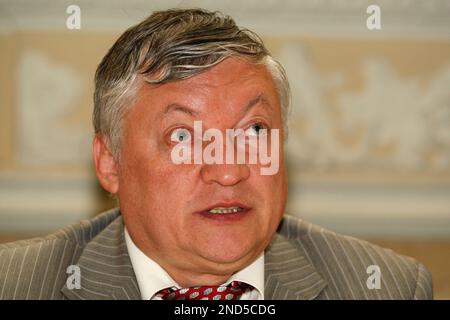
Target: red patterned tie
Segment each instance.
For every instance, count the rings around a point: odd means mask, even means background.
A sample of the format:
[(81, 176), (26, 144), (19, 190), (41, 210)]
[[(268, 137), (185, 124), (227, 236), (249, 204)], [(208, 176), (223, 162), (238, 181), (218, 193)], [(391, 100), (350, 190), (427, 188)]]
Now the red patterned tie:
[(238, 300), (245, 293), (251, 290), (253, 288), (250, 285), (236, 281), (232, 281), (229, 285), (225, 286), (203, 286), (187, 288), (177, 289), (168, 288), (160, 291), (155, 295), (163, 300)]

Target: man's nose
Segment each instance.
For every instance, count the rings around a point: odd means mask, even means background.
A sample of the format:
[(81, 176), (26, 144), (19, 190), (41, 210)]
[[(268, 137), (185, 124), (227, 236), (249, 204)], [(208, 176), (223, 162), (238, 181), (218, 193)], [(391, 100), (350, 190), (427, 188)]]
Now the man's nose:
[(242, 181), (248, 179), (250, 172), (248, 165), (244, 164), (213, 164), (209, 165), (203, 165), (201, 172), (202, 179), (207, 183), (217, 183), (223, 186), (232, 186), (237, 184)]

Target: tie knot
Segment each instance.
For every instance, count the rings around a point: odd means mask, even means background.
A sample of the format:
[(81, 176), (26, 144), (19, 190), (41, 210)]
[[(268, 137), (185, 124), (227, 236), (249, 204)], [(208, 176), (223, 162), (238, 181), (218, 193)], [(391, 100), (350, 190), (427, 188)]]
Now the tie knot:
[(201, 286), (186, 288), (177, 289), (169, 288), (164, 289), (159, 292), (155, 295), (163, 300), (239, 300), (243, 293), (250, 291), (252, 287), (244, 282), (234, 281), (226, 286)]

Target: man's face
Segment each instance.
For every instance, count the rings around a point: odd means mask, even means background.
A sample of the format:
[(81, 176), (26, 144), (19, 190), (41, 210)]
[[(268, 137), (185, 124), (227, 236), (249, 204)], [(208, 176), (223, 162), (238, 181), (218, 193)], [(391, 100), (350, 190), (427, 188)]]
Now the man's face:
[[(127, 228), (137, 246), (154, 260), (167, 269), (195, 270), (200, 273), (232, 273), (251, 263), (269, 243), (283, 214), (286, 200), (287, 188), (283, 154), (281, 109), (279, 99), (271, 75), (263, 66), (248, 63), (241, 59), (229, 58), (205, 72), (188, 79), (157, 86), (144, 84), (138, 93), (137, 98), (124, 117), (120, 160), (118, 197)], [(269, 129), (279, 129), (279, 153), (279, 172), (273, 175), (261, 175), (261, 164), (174, 164), (170, 154), (176, 143), (171, 139), (187, 129), (193, 135), (194, 121), (202, 120), (203, 131), (214, 127), (225, 133), (226, 129), (251, 129), (264, 127)], [(241, 212), (230, 214), (211, 213), (207, 210), (215, 207), (241, 207)]]

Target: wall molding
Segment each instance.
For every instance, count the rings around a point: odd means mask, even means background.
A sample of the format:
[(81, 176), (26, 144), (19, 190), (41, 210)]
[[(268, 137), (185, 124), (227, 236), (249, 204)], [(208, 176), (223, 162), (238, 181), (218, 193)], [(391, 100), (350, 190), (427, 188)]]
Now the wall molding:
[[(305, 0), (301, 1), (287, 0), (261, 0), (214, 2), (204, 0), (190, 1), (169, 0), (165, 2), (137, 0), (129, 0), (125, 7), (123, 1), (113, 0), (80, 0), (75, 3), (81, 7), (82, 30), (92, 30), (121, 31), (143, 19), (152, 11), (175, 7), (201, 7), (212, 10), (219, 10), (234, 17), (240, 25), (250, 28), (264, 35), (279, 35), (338, 36), (387, 37), (434, 37), (450, 39), (450, 2), (443, 0), (405, 0), (401, 1), (389, 0), (362, 0), (358, 1), (344, 0)], [(0, 31), (11, 32), (18, 30), (65, 30), (66, 9), (73, 1), (60, 1), (56, 3), (50, 0), (32, 1), (0, 1)], [(366, 8), (371, 4), (379, 4), (382, 14), (382, 29), (375, 32), (368, 31), (365, 22), (367, 17)]]
[(288, 201), (287, 213), (317, 224), (337, 232), (358, 236), (384, 236), (407, 237), (417, 236), (426, 237), (448, 237), (450, 226), (450, 184), (425, 185), (417, 184), (380, 184), (327, 182), (323, 181), (319, 183), (314, 182), (299, 184), (294, 183), (290, 185), (290, 201)]
[(99, 198), (98, 185), (96, 179), (85, 175), (65, 174), (25, 174), (1, 173), (0, 178), (0, 233), (36, 233), (54, 230), (83, 219), (89, 219), (98, 213)]

